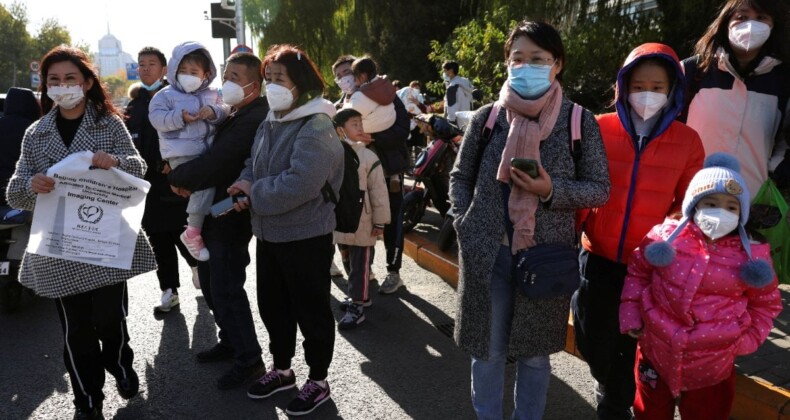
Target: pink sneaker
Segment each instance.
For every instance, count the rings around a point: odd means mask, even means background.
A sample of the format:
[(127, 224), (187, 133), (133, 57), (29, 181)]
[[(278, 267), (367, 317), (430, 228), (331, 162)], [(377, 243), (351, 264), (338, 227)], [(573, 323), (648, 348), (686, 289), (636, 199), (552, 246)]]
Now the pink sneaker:
[(201, 229), (189, 226), (188, 226), (184, 232), (180, 235), (180, 239), (187, 248), (192, 257), (199, 261), (209, 261), (209, 252), (205, 246), (201, 234)]

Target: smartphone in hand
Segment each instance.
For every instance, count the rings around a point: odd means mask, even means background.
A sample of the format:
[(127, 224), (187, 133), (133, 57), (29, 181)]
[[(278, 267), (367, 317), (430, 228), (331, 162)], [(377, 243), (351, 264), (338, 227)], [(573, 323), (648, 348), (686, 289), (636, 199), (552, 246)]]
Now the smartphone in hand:
[(223, 200), (212, 205), (210, 209), (210, 212), (213, 217), (217, 218), (226, 214), (234, 210), (234, 205), (239, 199), (246, 198), (246, 194), (240, 193), (234, 196), (230, 196)]
[(519, 158), (511, 158), (511, 166), (525, 173), (534, 179), (539, 177), (538, 170), (538, 163), (535, 159)]

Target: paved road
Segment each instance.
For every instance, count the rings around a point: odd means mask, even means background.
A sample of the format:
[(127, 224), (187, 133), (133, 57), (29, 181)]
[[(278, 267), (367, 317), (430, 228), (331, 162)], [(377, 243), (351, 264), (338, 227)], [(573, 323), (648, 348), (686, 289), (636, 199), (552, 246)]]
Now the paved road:
[[(306, 418), (319, 419), (474, 419), (469, 397), (469, 360), (442, 331), (448, 331), (453, 321), (456, 296), (454, 290), (436, 276), (418, 267), (406, 257), (402, 274), (407, 286), (392, 296), (376, 295), (378, 284), (372, 287), (374, 305), (366, 313), (367, 321), (355, 331), (338, 333), (329, 377), (333, 399)], [(216, 343), (216, 331), (212, 316), (199, 292), (193, 289), (187, 276), (188, 268), (182, 263), (181, 309), (162, 317), (154, 317), (152, 307), (159, 297), (158, 285), (152, 272), (129, 281), (130, 311), (128, 322), (135, 358), (134, 365), (141, 379), (141, 394), (127, 402), (117, 395), (113, 378), (109, 374), (105, 389), (105, 417), (120, 419), (266, 419), (287, 418), (283, 410), (295, 393), (286, 392), (267, 400), (255, 401), (248, 399), (243, 390), (217, 391), (214, 380), (231, 366), (227, 363), (199, 366), (194, 360), (195, 353)], [(70, 419), (73, 412), (70, 387), (62, 360), (62, 338), (53, 302), (30, 297), (18, 313), (0, 317), (0, 419)], [(591, 378), (583, 362), (564, 353), (552, 355), (553, 373), (545, 419), (593, 419)], [(344, 295), (345, 279), (335, 279), (332, 289), (333, 305), (336, 309)], [(300, 345), (293, 366), (301, 385), (307, 375)], [(259, 341), (267, 349), (267, 339), (257, 308), (253, 307)], [(384, 253), (383, 245), (379, 242), (375, 270), (382, 279), (385, 272), (381, 257)], [(247, 292), (254, 302), (256, 294), (254, 281), (248, 281)], [(513, 365), (507, 365), (508, 383), (512, 383), (514, 372)], [(248, 269), (248, 278), (254, 279), (254, 262)], [(506, 389), (506, 395), (512, 395), (512, 386)], [(269, 364), (272, 358), (265, 354), (264, 359)]]

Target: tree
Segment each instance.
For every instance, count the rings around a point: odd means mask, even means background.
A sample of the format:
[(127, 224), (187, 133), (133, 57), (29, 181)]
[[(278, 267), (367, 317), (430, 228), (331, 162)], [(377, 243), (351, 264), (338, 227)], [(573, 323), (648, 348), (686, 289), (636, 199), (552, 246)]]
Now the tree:
[(42, 58), (45, 54), (53, 48), (62, 44), (71, 45), (71, 37), (67, 29), (63, 26), (55, 19), (49, 18), (44, 21), (35, 38), (33, 41), (33, 55), (38, 59)]
[(26, 29), (28, 20), (25, 5), (16, 1), (7, 8), (0, 4), (0, 92), (6, 92), (11, 86), (30, 86), (29, 61), (30, 36)]

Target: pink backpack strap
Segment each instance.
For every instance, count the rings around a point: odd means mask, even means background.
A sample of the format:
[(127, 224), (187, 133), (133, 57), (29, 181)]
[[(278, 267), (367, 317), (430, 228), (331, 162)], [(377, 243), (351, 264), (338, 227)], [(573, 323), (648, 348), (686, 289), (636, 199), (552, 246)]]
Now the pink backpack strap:
[(501, 108), (501, 105), (499, 101), (495, 101), (493, 105), (485, 125), (485, 129), (487, 129), (489, 133), (492, 131), (495, 124), (496, 118), (498, 115)]
[(571, 119), (571, 140), (573, 141), (582, 140), (581, 125), (581, 121), (582, 117), (583, 107), (578, 104), (574, 103), (572, 108)]

